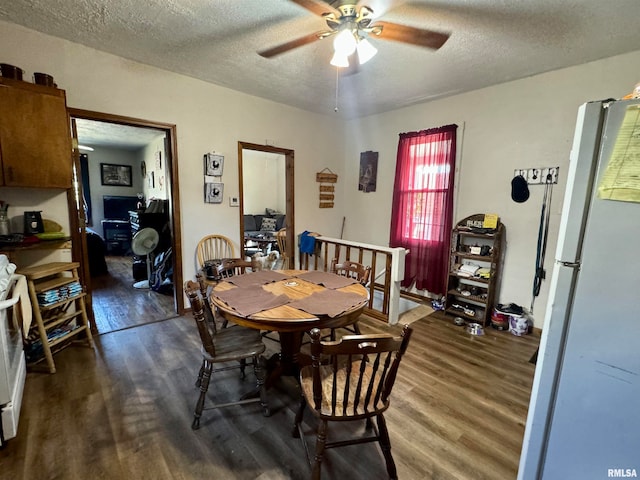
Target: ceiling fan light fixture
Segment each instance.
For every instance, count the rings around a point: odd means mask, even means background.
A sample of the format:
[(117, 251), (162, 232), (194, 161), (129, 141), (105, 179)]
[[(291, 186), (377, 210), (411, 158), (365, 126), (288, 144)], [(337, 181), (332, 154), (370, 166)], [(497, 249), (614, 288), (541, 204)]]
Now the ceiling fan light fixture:
[(348, 28), (344, 28), (335, 38), (333, 44), (335, 53), (345, 57), (347, 57), (355, 52), (357, 45), (357, 41), (353, 31)]
[(361, 38), (357, 44), (357, 50), (359, 62), (361, 65), (367, 62), (377, 54), (377, 49), (365, 38)]
[(346, 55), (341, 54), (340, 52), (336, 51), (333, 56), (330, 62), (330, 64), (336, 67), (345, 68), (349, 66), (348, 56)]

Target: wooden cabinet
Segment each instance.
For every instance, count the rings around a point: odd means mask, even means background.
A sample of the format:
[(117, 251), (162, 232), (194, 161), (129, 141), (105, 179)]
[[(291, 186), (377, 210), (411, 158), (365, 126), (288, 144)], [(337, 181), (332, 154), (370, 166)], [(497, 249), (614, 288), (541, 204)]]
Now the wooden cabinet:
[(33, 321), (25, 348), (28, 363), (33, 364), (46, 360), (50, 373), (55, 373), (56, 369), (53, 357), (54, 352), (69, 345), (72, 340), (76, 340), (78, 334), (83, 333), (88, 345), (93, 347), (92, 335), (89, 327), (85, 301), (85, 294), (79, 281), (78, 273), (79, 263), (75, 262), (56, 262), (22, 269), (19, 273), (26, 276), (33, 313)]
[(124, 220), (102, 220), (102, 224), (106, 246), (107, 255), (126, 255), (130, 254), (132, 237), (130, 223)]
[(489, 324), (498, 288), (503, 254), (504, 226), (498, 219), (494, 222), (486, 222), (484, 214), (477, 214), (468, 217), (457, 223), (452, 233), (451, 251), (446, 299), (446, 313), (460, 317), (470, 322), (475, 322), (485, 326)]
[(65, 92), (56, 88), (0, 78), (0, 164), (0, 185), (17, 187), (72, 188), (72, 149), (68, 113), (67, 115)]

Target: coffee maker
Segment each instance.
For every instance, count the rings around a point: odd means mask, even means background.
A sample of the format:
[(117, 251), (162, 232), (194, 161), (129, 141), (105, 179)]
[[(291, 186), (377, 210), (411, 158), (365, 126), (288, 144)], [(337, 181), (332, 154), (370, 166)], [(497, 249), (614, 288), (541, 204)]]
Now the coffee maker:
[(44, 232), (44, 227), (42, 218), (41, 211), (24, 211), (24, 235), (33, 235)]

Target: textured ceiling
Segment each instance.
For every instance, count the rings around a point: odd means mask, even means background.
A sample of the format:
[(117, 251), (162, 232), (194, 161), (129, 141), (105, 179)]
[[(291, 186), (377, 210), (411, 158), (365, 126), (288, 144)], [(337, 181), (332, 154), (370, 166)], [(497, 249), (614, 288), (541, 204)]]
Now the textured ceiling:
[[(640, 45), (640, 0), (425, 0), (419, 1), (371, 0), (360, 2), (372, 7), (378, 17), (386, 21), (451, 33), (449, 39), (439, 51), (378, 39), (371, 40), (379, 50), (378, 55), (354, 74), (339, 78), (338, 115), (350, 118), (389, 110), (639, 49)], [(0, 5), (0, 19), (147, 64), (314, 112), (333, 114), (336, 101), (336, 70), (329, 65), (332, 47), (330, 40), (318, 41), (270, 59), (263, 58), (255, 52), (326, 28), (324, 20), (288, 0), (13, 0)]]
[(164, 136), (164, 132), (156, 129), (144, 128), (130, 126), (85, 119), (76, 119), (77, 132), (79, 144), (94, 147), (109, 147), (135, 151), (140, 149), (151, 143), (159, 137)]

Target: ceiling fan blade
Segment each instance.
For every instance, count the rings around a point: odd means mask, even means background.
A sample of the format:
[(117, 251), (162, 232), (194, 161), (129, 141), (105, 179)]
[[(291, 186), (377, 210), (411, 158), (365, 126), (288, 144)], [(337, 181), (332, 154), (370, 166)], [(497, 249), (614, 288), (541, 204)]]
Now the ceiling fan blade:
[[(375, 24), (369, 27), (373, 30), (372, 33), (381, 39), (401, 42), (434, 49), (440, 48), (449, 38), (450, 34), (437, 32), (383, 21), (376, 21)], [(376, 27), (382, 27), (382, 32), (376, 33)]]
[(266, 58), (271, 58), (278, 55), (313, 42), (321, 38), (325, 38), (327, 32), (317, 32), (290, 41), (268, 49), (258, 52), (259, 55)]
[(322, 1), (316, 0), (289, 0), (295, 3), (309, 11), (319, 16), (324, 16), (325, 14), (332, 13), (337, 16), (341, 15), (339, 11), (330, 5)]

